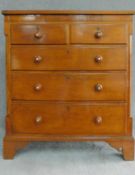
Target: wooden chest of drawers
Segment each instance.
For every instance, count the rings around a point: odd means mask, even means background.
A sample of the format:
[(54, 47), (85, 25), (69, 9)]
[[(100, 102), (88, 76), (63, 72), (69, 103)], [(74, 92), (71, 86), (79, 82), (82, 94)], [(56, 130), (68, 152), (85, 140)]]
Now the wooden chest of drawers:
[(134, 156), (134, 141), (132, 135), (132, 119), (130, 113), (130, 69), (132, 33), (132, 21), (133, 11), (121, 11), (117, 12), (93, 11), (3, 11), (5, 18), (6, 54), (7, 84), (7, 105), (6, 128), (6, 134), (4, 138), (3, 152), (6, 159), (11, 159), (15, 155), (16, 151), (32, 141), (105, 141), (117, 149), (121, 148), (125, 159), (128, 160), (133, 160)]

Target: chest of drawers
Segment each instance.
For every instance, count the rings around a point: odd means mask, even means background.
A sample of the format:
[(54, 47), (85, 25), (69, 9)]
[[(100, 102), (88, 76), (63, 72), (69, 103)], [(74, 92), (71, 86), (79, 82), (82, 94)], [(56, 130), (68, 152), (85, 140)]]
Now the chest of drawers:
[(132, 40), (132, 21), (133, 11), (118, 11), (114, 12), (100, 11), (3, 11), (5, 18), (6, 56), (7, 90), (7, 103), (6, 132), (3, 143), (3, 154), (5, 159), (9, 159), (13, 158), (17, 150), (22, 148), (30, 142), (39, 141), (105, 141), (118, 150), (121, 148), (123, 155), (126, 160), (133, 160), (134, 156), (134, 141), (132, 135), (132, 119), (130, 113), (130, 64), (132, 52), (131, 50)]

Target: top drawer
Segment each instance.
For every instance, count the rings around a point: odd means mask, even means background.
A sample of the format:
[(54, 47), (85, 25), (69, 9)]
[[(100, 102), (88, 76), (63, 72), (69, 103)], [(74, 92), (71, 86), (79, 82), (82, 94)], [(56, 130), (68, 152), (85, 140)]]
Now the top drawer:
[(11, 27), (11, 42), (14, 44), (65, 44), (67, 39), (66, 33), (67, 29), (66, 31), (67, 26), (63, 24), (28, 24), (12, 24)]
[(98, 43), (127, 43), (128, 41), (128, 26), (125, 24), (73, 24), (71, 27), (71, 43), (75, 44), (78, 43), (82, 44), (93, 43), (93, 44)]

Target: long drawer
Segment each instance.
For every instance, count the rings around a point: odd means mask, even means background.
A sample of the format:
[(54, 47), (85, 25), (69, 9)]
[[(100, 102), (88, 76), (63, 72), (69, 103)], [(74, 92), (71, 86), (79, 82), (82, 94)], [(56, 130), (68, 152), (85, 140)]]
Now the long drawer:
[(125, 122), (127, 114), (126, 110), (128, 105), (119, 103), (117, 104), (113, 103), (109, 104), (103, 104), (105, 103), (100, 104), (82, 103), (56, 103), (36, 102), (13, 102), (12, 107), (12, 124), (14, 133), (39, 134), (67, 134), (72, 135), (77, 134), (84, 135), (117, 135), (125, 133)]
[(11, 51), (11, 64), (12, 70), (125, 70), (127, 69), (128, 57), (128, 50), (127, 46), (116, 46), (118, 45), (110, 46), (106, 46), (108, 45), (103, 46), (99, 45), (100, 46), (81, 46), (83, 45), (77, 46), (37, 46), (39, 45), (33, 46), (21, 46), (17, 45), (19, 46), (12, 46)]
[(34, 72), (28, 71), (30, 72), (20, 71), (13, 71), (12, 74), (12, 99), (36, 100), (126, 100), (127, 98), (127, 88), (128, 84), (127, 80), (127, 76), (126, 72), (103, 73), (97, 72), (99, 73), (94, 73), (79, 71), (69, 71), (71, 72), (65, 71), (58, 71)]

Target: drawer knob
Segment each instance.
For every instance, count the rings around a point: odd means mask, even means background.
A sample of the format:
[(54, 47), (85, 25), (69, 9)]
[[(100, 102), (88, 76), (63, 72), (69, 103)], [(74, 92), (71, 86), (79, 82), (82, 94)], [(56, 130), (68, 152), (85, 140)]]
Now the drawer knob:
[(101, 116), (97, 116), (95, 119), (96, 124), (101, 124), (102, 122), (102, 117)]
[(41, 123), (42, 121), (42, 116), (36, 116), (35, 121), (37, 124)]
[(95, 33), (95, 37), (98, 39), (99, 39), (103, 36), (103, 32), (102, 31), (98, 31)]
[(35, 91), (40, 91), (42, 88), (42, 84), (39, 83), (35, 85), (34, 88)]
[(97, 63), (101, 63), (103, 59), (103, 57), (99, 55), (95, 57), (95, 62)]
[(95, 90), (99, 92), (103, 90), (103, 88), (102, 84), (99, 84), (99, 83), (95, 85)]
[(38, 64), (42, 61), (42, 57), (40, 56), (35, 56), (34, 59), (34, 63)]
[(34, 34), (34, 36), (37, 40), (38, 39), (42, 38), (42, 34), (39, 32), (38, 32)]

